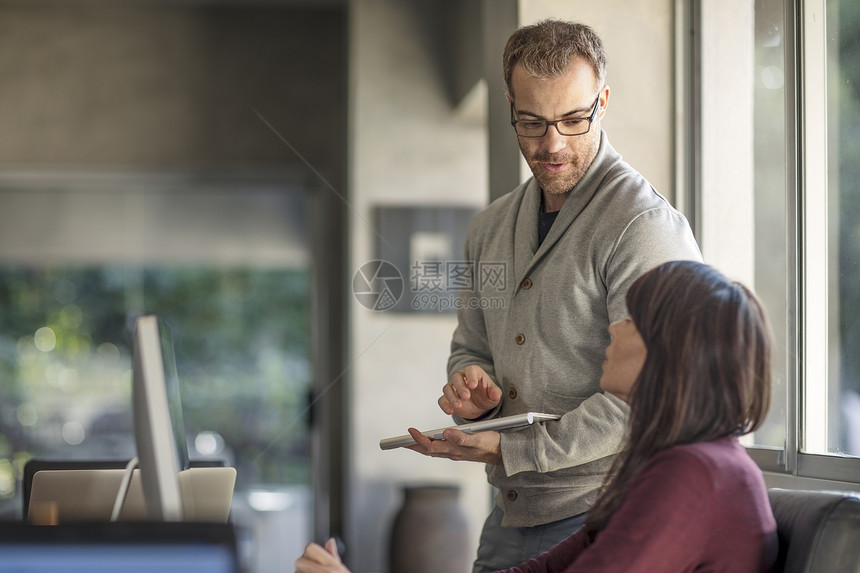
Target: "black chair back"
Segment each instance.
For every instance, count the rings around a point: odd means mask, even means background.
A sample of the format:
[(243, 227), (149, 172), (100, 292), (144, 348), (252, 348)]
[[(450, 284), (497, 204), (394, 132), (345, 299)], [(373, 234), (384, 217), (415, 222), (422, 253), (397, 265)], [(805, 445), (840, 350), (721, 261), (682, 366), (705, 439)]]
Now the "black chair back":
[(794, 573), (860, 573), (860, 498), (854, 495), (830, 492), (777, 489), (770, 489), (768, 493), (777, 524), (779, 541), (779, 561), (775, 572)]

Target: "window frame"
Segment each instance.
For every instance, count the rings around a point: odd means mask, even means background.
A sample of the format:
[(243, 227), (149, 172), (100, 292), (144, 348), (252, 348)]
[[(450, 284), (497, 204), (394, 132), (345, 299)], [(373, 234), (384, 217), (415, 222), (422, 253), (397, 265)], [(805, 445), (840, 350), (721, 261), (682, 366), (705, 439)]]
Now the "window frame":
[(347, 501), (347, 473), (346, 438), (348, 430), (348, 394), (345, 388), (349, 378), (347, 355), (347, 282), (341, 279), (346, 275), (346, 204), (337, 194), (325, 192), (319, 180), (304, 173), (304, 169), (292, 164), (261, 164), (251, 167), (244, 165), (221, 167), (209, 166), (148, 171), (97, 167), (77, 168), (47, 166), (34, 169), (15, 166), (0, 169), (0, 199), (5, 189), (38, 190), (57, 187), (62, 192), (71, 194), (70, 188), (84, 187), (97, 182), (100, 188), (133, 186), (136, 192), (147, 186), (157, 189), (185, 182), (194, 185), (206, 182), (235, 186), (248, 185), (257, 187), (278, 186), (298, 187), (305, 191), (307, 200), (308, 236), (313, 295), (311, 313), (311, 357), (312, 377), (308, 400), (308, 423), (310, 427), (312, 512), (309, 532), (316, 538), (343, 535)]
[[(827, 188), (827, 90), (826, 0), (784, 0), (786, 179), (786, 294), (787, 298), (786, 319), (788, 334), (786, 341), (786, 395), (773, 398), (786, 400), (785, 441), (783, 447), (748, 446), (746, 450), (764, 472), (769, 486), (860, 491), (860, 458), (828, 454), (811, 454), (803, 451), (811, 421), (806, 417), (808, 398), (823, 399), (815, 394), (824, 384), (813, 385), (811, 381), (827, 375), (826, 346), (827, 334), (827, 305), (825, 296), (815, 297), (815, 293), (827, 288), (827, 258), (812, 255), (827, 245), (827, 234), (808, 217), (814, 212), (820, 220), (827, 215), (826, 194), (820, 191)], [(701, 16), (702, 0), (694, 0), (687, 8), (676, 2), (679, 18), (687, 22), (690, 33), (685, 35), (683, 26), (679, 26), (678, 48), (683, 51), (689, 35), (698, 39), (685, 65), (683, 57), (678, 59), (681, 65), (679, 94), (694, 94), (679, 101), (683, 118), (687, 110), (683, 139), (679, 138), (679, 163), (688, 165), (677, 172), (687, 174), (678, 180), (680, 207), (687, 212), (698, 238), (701, 232), (702, 181), (691, 174), (699, 173), (701, 163), (709, 160), (701, 154), (701, 117), (707, 110), (701, 110), (702, 76), (698, 69), (699, 57), (707, 47), (701, 44), (702, 27), (706, 25)], [(685, 149), (693, 149), (698, 153), (682, 155)], [(684, 188), (693, 191), (684, 195)]]

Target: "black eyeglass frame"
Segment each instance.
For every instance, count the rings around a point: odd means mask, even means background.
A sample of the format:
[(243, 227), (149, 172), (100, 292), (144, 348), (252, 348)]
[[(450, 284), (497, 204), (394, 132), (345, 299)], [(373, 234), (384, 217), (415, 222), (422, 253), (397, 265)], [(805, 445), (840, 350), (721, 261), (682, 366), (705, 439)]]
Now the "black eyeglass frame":
[[(546, 136), (550, 125), (553, 125), (558, 133), (563, 136), (568, 137), (583, 135), (589, 132), (599, 106), (600, 96), (599, 92), (594, 102), (591, 114), (586, 118), (565, 118), (554, 120), (540, 120), (536, 119), (524, 120), (515, 119), (513, 101), (510, 102), (511, 120), (511, 125), (513, 126), (518, 137), (531, 138), (540, 138)], [(583, 121), (587, 121), (587, 126), (585, 130), (579, 133), (572, 134), (564, 133), (558, 128), (558, 123), (568, 121)], [(538, 135), (522, 135), (517, 130), (517, 123), (543, 123), (545, 128), (542, 134)]]

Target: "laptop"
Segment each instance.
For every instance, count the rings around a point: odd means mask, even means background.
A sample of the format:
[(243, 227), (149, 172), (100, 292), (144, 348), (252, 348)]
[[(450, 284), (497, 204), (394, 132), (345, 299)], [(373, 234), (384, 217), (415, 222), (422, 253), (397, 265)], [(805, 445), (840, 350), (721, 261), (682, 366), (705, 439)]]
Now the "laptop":
[[(71, 469), (68, 465), (59, 464), (52, 470), (49, 464), (43, 464), (41, 468), (33, 472), (25, 498), (24, 516), (27, 521), (44, 524), (53, 523), (109, 521), (125, 469), (84, 467)], [(193, 522), (227, 523), (229, 517), (236, 476), (235, 467), (214, 466), (210, 467), (192, 467), (178, 473), (183, 504), (183, 520)], [(148, 519), (139, 470), (135, 470), (118, 520), (123, 521), (144, 521)]]

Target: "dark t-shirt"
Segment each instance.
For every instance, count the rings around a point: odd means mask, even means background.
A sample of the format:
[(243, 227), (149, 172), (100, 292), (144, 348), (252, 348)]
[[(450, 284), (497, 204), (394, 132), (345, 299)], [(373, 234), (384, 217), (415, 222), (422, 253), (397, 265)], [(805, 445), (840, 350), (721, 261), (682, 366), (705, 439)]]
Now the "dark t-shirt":
[(539, 213), (538, 228), (538, 245), (542, 244), (558, 215), (558, 211), (546, 213), (542, 211)]

